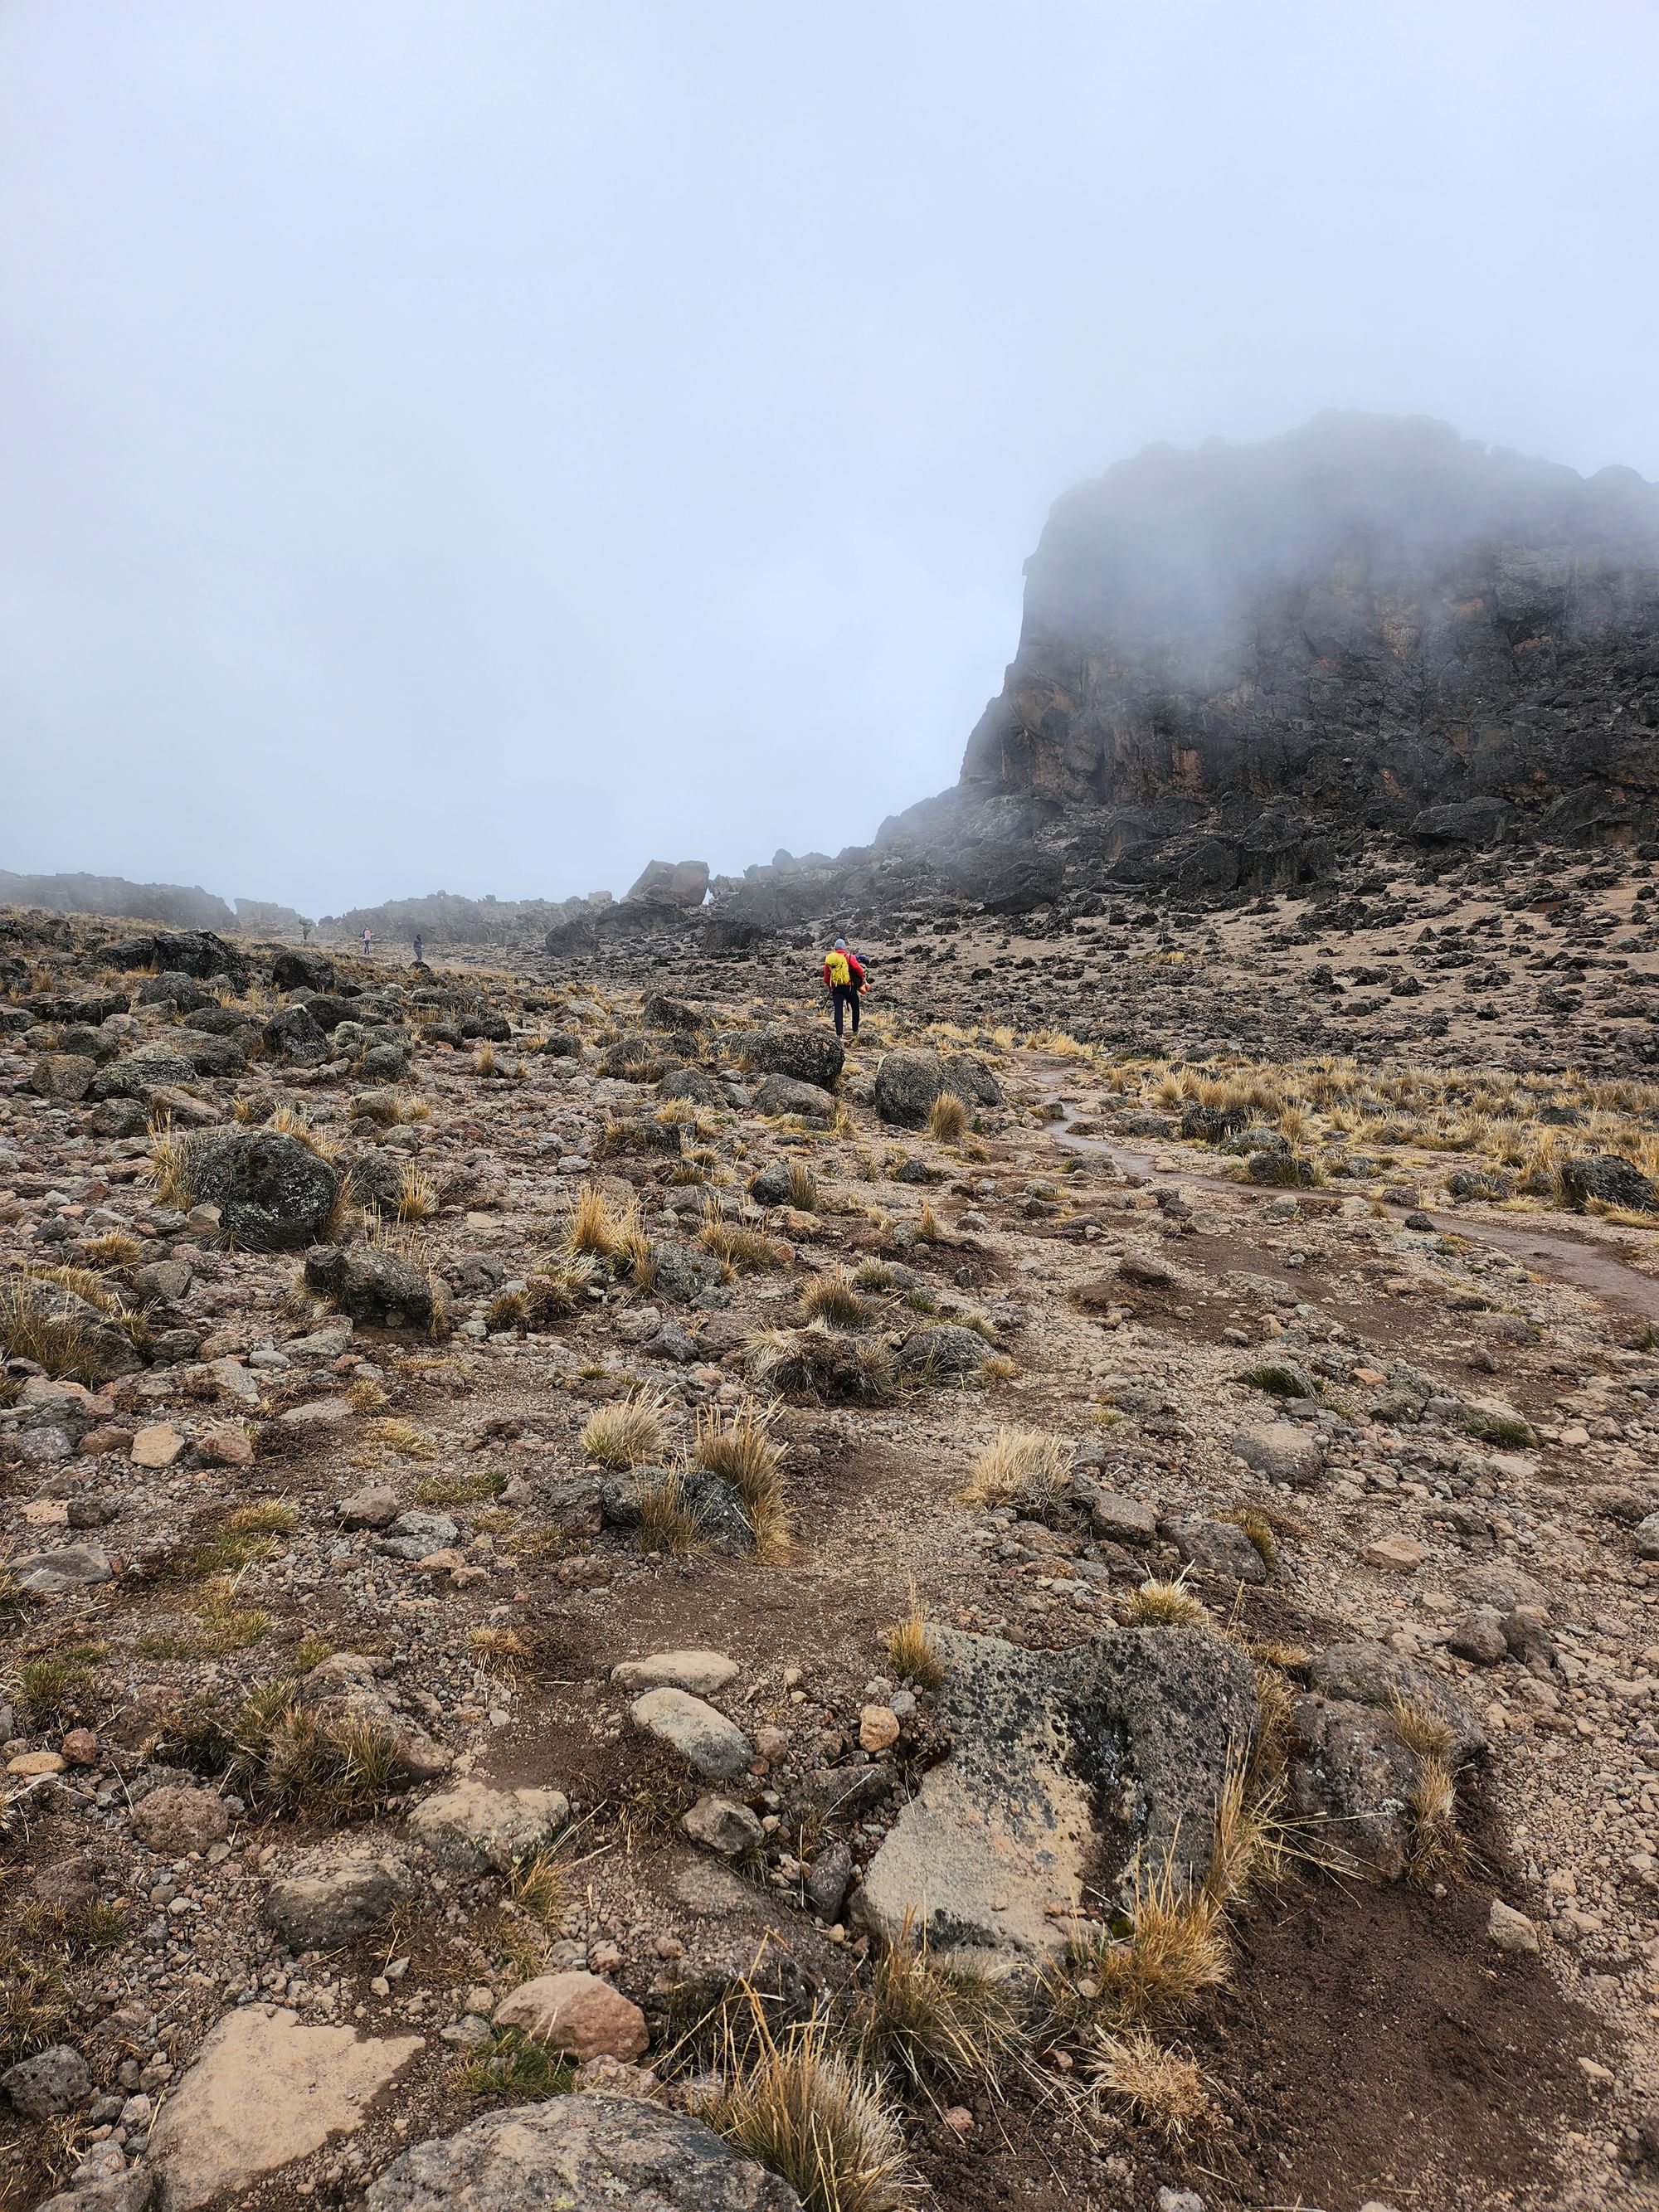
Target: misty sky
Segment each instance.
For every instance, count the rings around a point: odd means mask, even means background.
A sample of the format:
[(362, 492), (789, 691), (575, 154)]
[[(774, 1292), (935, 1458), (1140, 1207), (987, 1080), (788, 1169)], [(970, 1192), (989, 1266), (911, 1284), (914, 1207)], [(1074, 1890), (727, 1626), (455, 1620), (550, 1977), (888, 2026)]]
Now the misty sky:
[(1149, 440), (1272, 434), (1327, 404), (1437, 413), (1471, 434), (1592, 469), (1614, 460), (1659, 477), (1655, 175), (1659, 13), (1647, 0), (1391, 0), (1386, 7), (1170, 0), (844, 0), (820, 8), (745, 0), (8, 0), (0, 9), (0, 867), (97, 870), (292, 902), (313, 913), (431, 889), (547, 896), (626, 885), (649, 856), (707, 858), (715, 868), (867, 839), (884, 815), (955, 780), (965, 738), (1015, 646), (1022, 565), (1055, 495)]

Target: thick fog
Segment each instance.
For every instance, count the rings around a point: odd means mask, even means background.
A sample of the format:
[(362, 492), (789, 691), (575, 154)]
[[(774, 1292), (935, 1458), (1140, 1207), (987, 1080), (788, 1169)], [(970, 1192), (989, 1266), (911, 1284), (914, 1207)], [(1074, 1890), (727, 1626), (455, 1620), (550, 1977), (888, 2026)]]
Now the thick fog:
[(1659, 476), (1652, 149), (1659, 20), (1649, 4), (1398, 0), (1391, 7), (848, 0), (831, 9), (632, 0), (11, 0), (0, 13), (0, 869), (89, 869), (294, 902), (313, 913), (430, 889), (545, 897), (627, 884), (653, 854), (734, 869), (773, 852), (865, 841), (885, 813), (947, 783), (1018, 636), (1022, 566), (1057, 495), (1147, 441), (1267, 436), (1328, 405), (1438, 415), (1468, 434), (1591, 471), (1617, 462)]

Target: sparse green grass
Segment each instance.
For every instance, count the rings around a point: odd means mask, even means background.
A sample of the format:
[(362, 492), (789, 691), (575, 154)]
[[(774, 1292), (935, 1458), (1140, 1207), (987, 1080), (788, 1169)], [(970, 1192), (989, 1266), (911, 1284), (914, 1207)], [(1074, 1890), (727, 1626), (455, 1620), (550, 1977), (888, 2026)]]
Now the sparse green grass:
[(499, 1496), (507, 1486), (507, 1477), (499, 1470), (480, 1469), (461, 1474), (425, 1477), (415, 1486), (415, 1497), (420, 1504), (434, 1507), (447, 1507), (476, 1504)]
[(281, 1548), (281, 1539), (294, 1533), (300, 1522), (296, 1508), (286, 1500), (271, 1499), (251, 1504), (230, 1512), (216, 1533), (174, 1553), (167, 1571), (171, 1579), (198, 1583), (220, 1577), (230, 1577), (251, 1565), (275, 1555)]
[(456, 2094), (469, 2100), (502, 2099), (514, 2103), (539, 2102), (570, 2093), (574, 2074), (568, 2060), (513, 2027), (493, 2028), (489, 2042), (455, 2064), (451, 2079)]
[(20, 1662), (10, 1680), (11, 1695), (27, 1708), (37, 1728), (67, 1728), (82, 1722), (91, 1715), (97, 1690), (97, 1667), (107, 1655), (102, 1646), (85, 1645), (55, 1651)]

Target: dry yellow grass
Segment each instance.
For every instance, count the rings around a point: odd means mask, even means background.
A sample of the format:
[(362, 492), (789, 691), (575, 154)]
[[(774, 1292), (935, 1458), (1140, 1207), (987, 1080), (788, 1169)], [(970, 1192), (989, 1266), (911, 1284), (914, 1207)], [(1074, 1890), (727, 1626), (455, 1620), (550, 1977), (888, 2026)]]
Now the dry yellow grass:
[(934, 1101), (928, 1115), (927, 1128), (929, 1135), (936, 1141), (946, 1144), (958, 1143), (968, 1128), (969, 1113), (964, 1102), (952, 1091), (942, 1091)]
[(884, 2100), (880, 2086), (832, 2042), (823, 2016), (777, 2038), (757, 1999), (754, 2006), (754, 2031), (744, 2050), (729, 2052), (723, 2092), (706, 2114), (710, 2124), (738, 2148), (790, 2183), (811, 2212), (899, 2212), (914, 2200), (915, 2188), (899, 2121)]
[(1131, 1625), (1183, 1628), (1208, 1626), (1210, 1620), (1208, 1610), (1198, 1598), (1179, 1583), (1152, 1577), (1129, 1594), (1126, 1602)]
[(925, 1689), (937, 1688), (944, 1681), (946, 1668), (939, 1648), (929, 1633), (925, 1612), (918, 1599), (914, 1581), (910, 1584), (908, 1613), (888, 1632), (886, 1645), (890, 1665), (900, 1680), (911, 1680)]
[(666, 1400), (654, 1393), (637, 1392), (620, 1402), (597, 1410), (582, 1430), (581, 1446), (590, 1458), (608, 1468), (624, 1470), (659, 1459), (664, 1447)]
[(1164, 2047), (1146, 2030), (1136, 2029), (1122, 2033), (1101, 2033), (1085, 2058), (1085, 2072), (1095, 2092), (1123, 2103), (1137, 2123), (1177, 2143), (1213, 2125), (1218, 2113), (1206, 2076), (1193, 2060)]
[(1070, 1449), (1063, 1440), (1037, 1430), (1000, 1428), (978, 1457), (971, 1478), (961, 1494), (966, 1503), (990, 1505), (1018, 1501), (1054, 1500), (1066, 1495), (1070, 1487)]

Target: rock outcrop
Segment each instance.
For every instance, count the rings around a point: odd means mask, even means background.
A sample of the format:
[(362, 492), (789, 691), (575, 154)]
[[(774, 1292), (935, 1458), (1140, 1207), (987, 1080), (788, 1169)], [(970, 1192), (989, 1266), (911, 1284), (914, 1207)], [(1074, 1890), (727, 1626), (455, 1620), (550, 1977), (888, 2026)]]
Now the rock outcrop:
[(1152, 447), (1059, 500), (1030, 562), (1018, 655), (969, 743), (962, 784), (967, 794), (1032, 794), (1067, 805), (1227, 810), (1235, 830), (1268, 803), (1322, 815), (1365, 807), (1378, 825), (1486, 842), (1511, 802), (1534, 828), (1651, 834), (1659, 792), (1659, 489), (1626, 468), (1592, 476), (1484, 447), (1427, 419), (1326, 414), (1288, 436), (1251, 447)]

